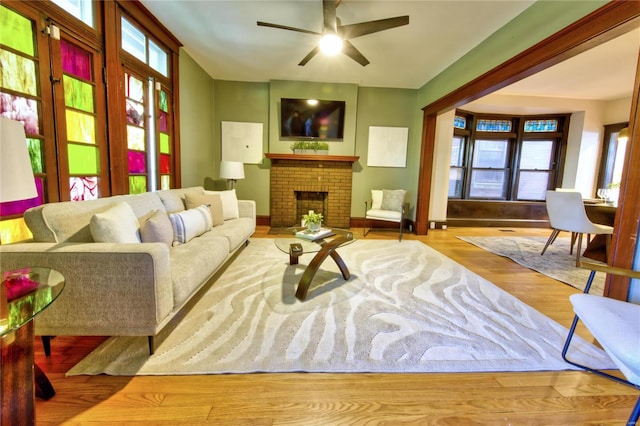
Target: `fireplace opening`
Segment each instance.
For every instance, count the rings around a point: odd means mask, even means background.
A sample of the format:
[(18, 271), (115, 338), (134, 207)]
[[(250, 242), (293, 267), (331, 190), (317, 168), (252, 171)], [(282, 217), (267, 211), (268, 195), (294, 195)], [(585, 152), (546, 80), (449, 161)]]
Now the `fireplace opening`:
[(330, 223), (327, 200), (328, 200), (328, 192), (312, 191), (295, 191), (295, 197), (296, 199), (294, 217), (296, 221), (296, 226), (300, 225), (302, 221), (302, 216), (311, 210), (315, 212), (323, 215), (323, 224)]

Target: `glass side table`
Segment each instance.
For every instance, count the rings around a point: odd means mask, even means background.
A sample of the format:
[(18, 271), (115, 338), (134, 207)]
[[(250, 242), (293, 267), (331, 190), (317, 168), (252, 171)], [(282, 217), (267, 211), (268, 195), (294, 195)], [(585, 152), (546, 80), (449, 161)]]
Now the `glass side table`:
[(35, 267), (4, 272), (2, 283), (0, 283), (0, 343), (1, 349), (0, 368), (1, 372), (0, 397), (1, 407), (0, 424), (35, 424), (35, 396), (45, 399), (51, 398), (55, 393), (46, 375), (34, 362), (34, 328), (32, 320), (58, 297), (64, 288), (65, 280), (60, 272), (49, 268)]

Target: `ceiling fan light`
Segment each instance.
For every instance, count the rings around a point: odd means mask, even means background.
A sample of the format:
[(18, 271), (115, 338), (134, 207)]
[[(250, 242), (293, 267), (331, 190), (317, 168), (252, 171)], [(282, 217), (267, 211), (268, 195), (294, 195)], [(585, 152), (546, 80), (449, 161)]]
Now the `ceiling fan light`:
[(325, 35), (320, 38), (319, 45), (320, 49), (324, 54), (331, 55), (336, 55), (342, 51), (343, 44), (343, 40), (335, 34), (331, 33)]

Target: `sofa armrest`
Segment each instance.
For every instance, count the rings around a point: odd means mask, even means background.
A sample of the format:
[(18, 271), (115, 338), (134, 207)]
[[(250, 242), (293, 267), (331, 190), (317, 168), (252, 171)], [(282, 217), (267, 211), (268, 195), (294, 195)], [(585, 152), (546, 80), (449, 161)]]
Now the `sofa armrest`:
[(169, 254), (169, 247), (161, 243), (121, 244), (108, 243), (22, 243), (0, 246), (0, 268), (4, 271), (33, 266), (47, 267), (60, 271), (65, 279), (65, 287), (58, 299), (48, 308), (39, 315), (36, 321), (36, 333), (40, 335), (153, 335), (162, 327), (173, 309), (173, 296)]
[(242, 217), (249, 218), (253, 220), (254, 224), (256, 223), (256, 205), (254, 200), (238, 200), (239, 216)]

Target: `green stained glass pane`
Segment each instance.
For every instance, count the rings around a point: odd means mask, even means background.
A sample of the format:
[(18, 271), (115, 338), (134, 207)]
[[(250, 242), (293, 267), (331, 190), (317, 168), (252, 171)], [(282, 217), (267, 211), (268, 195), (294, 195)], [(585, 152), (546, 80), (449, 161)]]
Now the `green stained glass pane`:
[(27, 55), (34, 56), (34, 46), (32, 24), (31, 20), (24, 17), (0, 4), (0, 29), (0, 43), (8, 46)]
[(147, 192), (147, 180), (146, 176), (129, 176), (129, 189), (131, 194), (139, 194)]
[(37, 139), (29, 139), (28, 137), (27, 141), (28, 149), (30, 157), (31, 165), (34, 173), (43, 173), (42, 151), (41, 148), (41, 140)]
[[(25, 58), (8, 51), (0, 49), (0, 87), (11, 89), (18, 92), (35, 96), (37, 95), (36, 72), (35, 61)], [(0, 30), (0, 34), (4, 32), (4, 30)]]
[(169, 135), (164, 133), (160, 133), (160, 152), (164, 154), (169, 154), (170, 150)]
[(131, 150), (146, 151), (145, 140), (145, 132), (143, 128), (141, 128), (129, 125), (127, 128), (127, 138), (128, 148)]
[(73, 142), (81, 142), (95, 144), (95, 118), (90, 115), (67, 109), (66, 112), (67, 140)]
[(98, 150), (95, 146), (75, 144), (68, 144), (69, 173), (75, 175), (94, 174), (98, 174), (98, 169), (99, 165), (98, 158)]
[(166, 92), (162, 90), (159, 93), (159, 109), (165, 112), (168, 112), (168, 97)]
[(63, 77), (65, 100), (65, 106), (88, 112), (94, 112), (94, 107), (93, 103), (94, 95), (92, 85), (72, 77), (65, 75)]
[(170, 189), (170, 175), (162, 175), (161, 178), (161, 188), (159, 188), (163, 190), (167, 189)]

